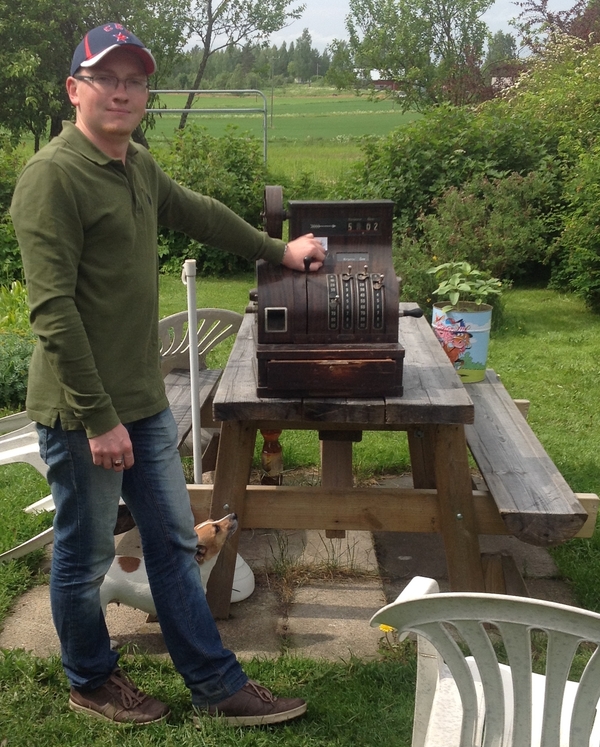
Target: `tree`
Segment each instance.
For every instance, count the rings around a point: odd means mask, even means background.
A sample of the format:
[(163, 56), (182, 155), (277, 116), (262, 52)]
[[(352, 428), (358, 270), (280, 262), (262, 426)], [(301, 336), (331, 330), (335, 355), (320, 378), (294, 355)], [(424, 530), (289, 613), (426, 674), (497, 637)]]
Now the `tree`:
[(565, 34), (582, 40), (591, 45), (600, 42), (600, 0), (576, 0), (571, 8), (559, 11), (553, 11), (547, 7), (550, 0), (523, 0), (515, 4), (522, 9), (515, 24), (520, 32), (526, 45), (536, 52), (540, 51), (548, 40), (559, 34)]
[(154, 53), (159, 67), (158, 76), (168, 73), (169, 66), (184, 43), (183, 35), (185, 15), (182, 11), (185, 0), (149, 0), (132, 0), (125, 2), (106, 0), (84, 2), (80, 4), (58, 0), (52, 3), (47, 0), (0, 0), (0, 89), (3, 93), (0, 99), (0, 123), (16, 140), (25, 132), (33, 133), (36, 150), (50, 123), (50, 136), (60, 133), (62, 120), (72, 117), (72, 107), (66, 94), (65, 81), (68, 74), (73, 51), (87, 30), (107, 20), (120, 22), (140, 36)]
[(404, 108), (420, 108), (446, 101), (457, 105), (480, 100), (488, 96), (481, 72), (484, 45), (487, 34), (487, 26), (481, 19), (482, 14), (492, 5), (492, 0), (350, 0), (350, 12), (346, 24), (349, 35), (349, 46), (355, 67), (367, 78), (376, 70), (382, 78), (394, 81), (403, 98)]
[[(279, 30), (291, 21), (299, 18), (306, 7), (302, 5), (289, 9), (292, 0), (194, 0), (187, 23), (190, 35), (198, 38), (202, 54), (193, 84), (191, 89), (198, 89), (204, 76), (207, 64), (210, 58), (217, 50), (265, 39), (272, 33)], [(190, 110), (195, 94), (190, 93), (184, 107)], [(188, 114), (183, 112), (178, 128), (184, 129)]]
[(316, 74), (318, 59), (318, 52), (312, 48), (312, 39), (308, 29), (306, 27), (296, 42), (294, 55), (295, 71), (296, 76), (302, 81), (309, 81)]
[(524, 69), (524, 63), (518, 59), (517, 44), (514, 35), (500, 30), (490, 37), (488, 43), (488, 48), (483, 69), (486, 80), (494, 89), (500, 89), (513, 82)]
[(348, 42), (336, 39), (330, 44), (328, 49), (331, 54), (331, 63), (326, 74), (326, 81), (340, 90), (356, 86), (357, 82), (357, 74), (354, 65), (351, 51)]
[(518, 56), (517, 49), (517, 43), (513, 34), (504, 32), (501, 29), (488, 39), (488, 48), (485, 61), (485, 66), (493, 66), (515, 60)]

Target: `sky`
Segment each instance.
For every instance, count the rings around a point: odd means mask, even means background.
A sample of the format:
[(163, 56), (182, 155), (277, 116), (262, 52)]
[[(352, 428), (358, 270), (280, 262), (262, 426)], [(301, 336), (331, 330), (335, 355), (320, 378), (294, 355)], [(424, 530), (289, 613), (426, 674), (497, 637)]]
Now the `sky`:
[[(301, 19), (271, 36), (270, 40), (273, 45), (280, 46), (284, 41), (288, 44), (298, 39), (306, 27), (311, 35), (313, 46), (321, 51), (334, 39), (346, 39), (345, 19), (349, 11), (349, 5), (348, 0), (298, 0), (297, 4), (306, 4), (306, 9)], [(514, 30), (507, 23), (518, 15), (519, 9), (512, 0), (497, 0), (483, 18), (492, 33), (502, 30), (508, 33)], [(549, 10), (562, 10), (570, 8), (574, 5), (575, 0), (549, 0)]]

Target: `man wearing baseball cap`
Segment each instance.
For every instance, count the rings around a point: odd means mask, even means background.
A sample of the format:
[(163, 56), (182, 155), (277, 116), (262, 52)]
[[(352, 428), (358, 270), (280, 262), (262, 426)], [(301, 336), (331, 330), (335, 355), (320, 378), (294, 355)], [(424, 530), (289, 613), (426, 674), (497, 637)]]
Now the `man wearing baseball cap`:
[(157, 69), (153, 56), (138, 38), (118, 23), (108, 23), (89, 31), (75, 51), (66, 87), (76, 113), (75, 123), (65, 122), (63, 131), (29, 161), (16, 185), (11, 212), (22, 255), (29, 297), (31, 323), (38, 340), (30, 366), (26, 411), (37, 424), (41, 454), (46, 463), (56, 509), (50, 592), (53, 618), (61, 644), (62, 661), (71, 686), (69, 705), (74, 710), (117, 722), (152, 723), (168, 717), (169, 707), (139, 690), (118, 666), (118, 654), (112, 650), (99, 598), (99, 588), (114, 556), (114, 532), (120, 496), (125, 500), (140, 531), (148, 575), (164, 639), (174, 663), (191, 692), (196, 719), (218, 715), (237, 725), (273, 724), (295, 718), (307, 710), (304, 700), (276, 698), (269, 690), (249, 680), (232, 652), (225, 650), (203, 593), (197, 561), (192, 513), (176, 442), (176, 427), (168, 405), (159, 366), (157, 227), (181, 230), (198, 241), (253, 259), (263, 258), (303, 272), (306, 256), (312, 257), (311, 271), (319, 268), (325, 253), (311, 233), (286, 244), (254, 229), (219, 202), (181, 187), (160, 169), (148, 151), (129, 140), (144, 115), (148, 94), (148, 77)]

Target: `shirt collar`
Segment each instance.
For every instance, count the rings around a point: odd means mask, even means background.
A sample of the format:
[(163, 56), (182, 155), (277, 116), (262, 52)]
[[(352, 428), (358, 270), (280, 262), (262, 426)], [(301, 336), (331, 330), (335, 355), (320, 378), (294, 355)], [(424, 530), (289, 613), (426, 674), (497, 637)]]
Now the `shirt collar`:
[[(63, 121), (63, 129), (60, 136), (81, 153), (85, 157), (99, 165), (106, 165), (120, 161), (109, 156), (97, 147), (78, 129), (72, 121)], [(128, 159), (136, 156), (137, 150), (134, 144), (131, 141), (128, 146), (127, 155)]]

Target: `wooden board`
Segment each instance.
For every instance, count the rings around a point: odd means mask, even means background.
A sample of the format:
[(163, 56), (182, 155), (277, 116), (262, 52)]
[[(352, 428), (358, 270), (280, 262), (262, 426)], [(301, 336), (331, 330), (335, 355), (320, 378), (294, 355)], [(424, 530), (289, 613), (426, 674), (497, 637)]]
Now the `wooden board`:
[[(174, 369), (169, 373), (165, 375), (164, 380), (167, 397), (178, 428), (178, 446), (182, 445), (192, 429), (191, 392), (191, 386), (190, 371), (185, 369)], [(206, 369), (199, 372), (199, 402), (200, 408), (210, 398), (218, 383), (222, 373), (222, 369)]]
[[(405, 349), (403, 381), (404, 392), (402, 397), (344, 398), (291, 397), (262, 399), (257, 396), (256, 321), (254, 314), (246, 314), (214, 399), (213, 410), (216, 420), (252, 420), (260, 423), (294, 421), (293, 428), (302, 427), (301, 422), (331, 423), (332, 427), (342, 423), (387, 427), (424, 423), (471, 423), (474, 416), (473, 405), (464, 387), (426, 320), (402, 316), (399, 321), (399, 342)], [(414, 308), (415, 304), (400, 304), (401, 308)]]
[(546, 452), (494, 371), (488, 370), (484, 381), (465, 385), (475, 405), (475, 422), (466, 427), (467, 442), (475, 460), (498, 507), (499, 512), (511, 534), (530, 544), (548, 546), (560, 543), (576, 535), (587, 519), (586, 512), (565, 480)]
[[(376, 487), (344, 489), (313, 486), (268, 486), (248, 485), (245, 491), (243, 529), (334, 529), (436, 533), (440, 532), (440, 514), (436, 490), (428, 489), (405, 489)], [(494, 500), (489, 491), (473, 491), (473, 498), (476, 527), (479, 534), (496, 535), (508, 535), (509, 531), (501, 518)], [(187, 486), (196, 523), (209, 518), (214, 487), (209, 484)], [(575, 536), (590, 537), (593, 531), (592, 525), (597, 513), (598, 497), (590, 494), (578, 494), (591, 515), (589, 532), (585, 527)], [(226, 508), (219, 503), (218, 509), (213, 512), (213, 518), (219, 518), (233, 507), (228, 503)]]

